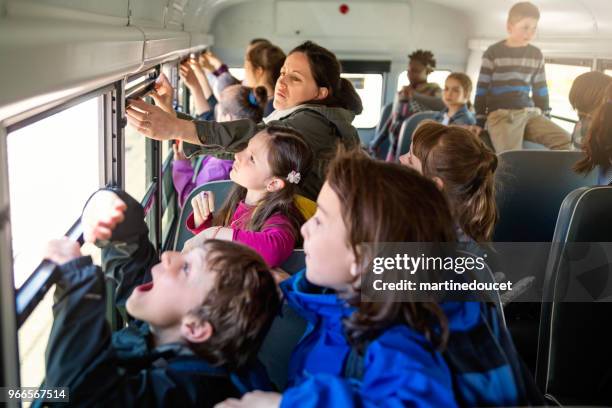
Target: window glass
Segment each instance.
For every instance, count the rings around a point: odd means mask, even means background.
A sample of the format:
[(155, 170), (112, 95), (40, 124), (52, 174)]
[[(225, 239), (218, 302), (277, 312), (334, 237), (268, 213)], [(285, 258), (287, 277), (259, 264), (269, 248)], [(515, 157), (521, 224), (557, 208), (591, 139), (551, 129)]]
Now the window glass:
[[(549, 102), (552, 114), (558, 116), (574, 120), (578, 120), (578, 116), (570, 104), (568, 96), (572, 84), (575, 78), (579, 75), (591, 71), (590, 67), (582, 66), (551, 63), (546, 63), (545, 67), (547, 83), (549, 91)], [(573, 130), (574, 124), (570, 122), (554, 119), (555, 122), (570, 132)]]
[(100, 119), (99, 110), (100, 98), (96, 97), (12, 132), (7, 137), (12, 239), (14, 262), (15, 286), (20, 287), (40, 262), (43, 248), (48, 240), (63, 236), (80, 216), (83, 206), (87, 199), (100, 185), (99, 146)]
[[(433, 72), (428, 76), (428, 82), (435, 83), (439, 85), (441, 89), (444, 89), (446, 79), (451, 72), (450, 70), (437, 70)], [(400, 73), (398, 79), (397, 90), (399, 91), (402, 87), (407, 86), (409, 83), (407, 75), (407, 70)]]
[(229, 68), (229, 71), (231, 75), (235, 78), (240, 81), (243, 81), (245, 78), (245, 69), (241, 67), (239, 68)]
[(612, 76), (612, 69), (608, 69), (604, 70), (604, 73), (607, 75)]
[(144, 196), (147, 188), (146, 169), (146, 137), (138, 133), (133, 127), (128, 125), (125, 129), (125, 190), (133, 197), (140, 202)]
[(380, 108), (382, 99), (383, 81), (383, 76), (380, 74), (359, 74), (343, 73), (341, 76), (351, 81), (362, 101), (363, 107), (363, 112), (355, 117), (352, 123), (355, 128), (372, 128), (376, 126), (380, 118)]

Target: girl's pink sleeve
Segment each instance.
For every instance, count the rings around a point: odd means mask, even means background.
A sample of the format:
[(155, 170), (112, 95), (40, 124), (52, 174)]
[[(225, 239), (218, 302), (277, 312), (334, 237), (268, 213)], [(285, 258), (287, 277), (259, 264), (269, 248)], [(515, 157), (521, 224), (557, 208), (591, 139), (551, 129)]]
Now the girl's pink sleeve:
[(259, 253), (270, 267), (278, 267), (289, 258), (295, 246), (295, 240), (289, 220), (285, 217), (281, 215), (274, 215), (266, 221), (261, 231), (258, 232), (239, 229), (233, 229), (233, 240), (244, 244), (252, 248)]
[(194, 173), (194, 170), (189, 160), (174, 160), (172, 167), (172, 174), (174, 185), (178, 195), (179, 202), (179, 206), (183, 207), (185, 201), (196, 185), (192, 181)]

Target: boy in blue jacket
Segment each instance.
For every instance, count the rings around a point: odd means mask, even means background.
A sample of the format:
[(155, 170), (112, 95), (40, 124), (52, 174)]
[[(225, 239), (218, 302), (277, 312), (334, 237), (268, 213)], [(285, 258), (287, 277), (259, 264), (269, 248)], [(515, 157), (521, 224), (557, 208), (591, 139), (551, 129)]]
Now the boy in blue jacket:
[(241, 395), (243, 383), (237, 377), (246, 378), (259, 346), (279, 303), (274, 279), (262, 258), (249, 248), (229, 242), (211, 240), (187, 253), (165, 252), (157, 265), (155, 252), (149, 241), (142, 206), (123, 191), (102, 190), (92, 196), (84, 209), (82, 223), (85, 240), (102, 245), (104, 273), (117, 279), (116, 303), (124, 306), (131, 317), (138, 319), (113, 334), (106, 319), (106, 289), (103, 271), (92, 263), (90, 256), (82, 256), (78, 243), (66, 239), (49, 242), (46, 258), (58, 264), (59, 279), (56, 285), (53, 324), (46, 352), (46, 374), (45, 387), (68, 387), (71, 406), (186, 406), (209, 407), (228, 397)]
[(377, 302), (361, 302), (360, 279), (366, 272), (380, 242), (455, 242), (454, 222), (443, 195), (433, 182), (422, 177), (411, 169), (370, 159), (357, 151), (336, 158), (330, 165), (327, 179), (319, 195), (317, 213), (302, 228), (306, 258), (306, 269), (281, 284), (289, 305), (308, 321), (307, 331), (293, 351), (289, 372), (289, 385), (283, 394), (256, 392), (246, 394), (241, 400), (229, 399), (217, 407), (397, 407), (514, 406), (541, 402), (530, 378), (523, 372), (513, 346), (493, 305), (477, 302), (402, 302), (397, 293), (385, 293), (385, 299)]

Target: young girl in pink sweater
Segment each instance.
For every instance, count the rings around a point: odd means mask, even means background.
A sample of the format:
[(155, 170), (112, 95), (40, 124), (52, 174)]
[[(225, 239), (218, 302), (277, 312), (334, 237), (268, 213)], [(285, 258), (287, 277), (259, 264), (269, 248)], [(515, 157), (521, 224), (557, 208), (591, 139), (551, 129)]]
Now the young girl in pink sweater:
[(235, 161), (229, 176), (236, 185), (221, 209), (214, 213), (214, 198), (211, 192), (202, 192), (192, 200), (193, 212), (187, 220), (187, 228), (197, 235), (186, 242), (184, 247), (189, 248), (199, 245), (206, 239), (213, 238), (240, 242), (255, 249), (271, 267), (280, 266), (289, 256), (300, 239), (299, 230), (305, 219), (294, 203), (294, 197), (298, 192), (301, 181), (310, 169), (312, 161), (312, 152), (299, 133), (289, 128), (284, 127), (270, 126), (261, 131), (251, 138), (246, 148), (235, 154)]

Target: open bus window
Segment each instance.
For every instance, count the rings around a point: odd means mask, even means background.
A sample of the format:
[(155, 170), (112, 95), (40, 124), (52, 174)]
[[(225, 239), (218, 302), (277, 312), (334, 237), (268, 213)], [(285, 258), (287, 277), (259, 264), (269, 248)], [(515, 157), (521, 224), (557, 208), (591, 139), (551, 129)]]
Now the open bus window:
[(43, 248), (48, 240), (61, 237), (81, 215), (82, 207), (89, 196), (100, 186), (99, 149), (100, 140), (99, 111), (100, 97), (95, 97), (9, 133), (7, 138), (12, 240), (15, 285), (19, 288), (40, 263)]
[(352, 125), (356, 128), (373, 128), (378, 124), (380, 117), (380, 108), (382, 99), (383, 85), (383, 78), (382, 74), (360, 74), (342, 73), (341, 76), (351, 81), (362, 101), (363, 109), (362, 113), (354, 118)]
[[(439, 85), (441, 89), (444, 89), (446, 79), (451, 72), (450, 70), (435, 70), (428, 76), (427, 80), (431, 83), (435, 83)], [(398, 91), (403, 87), (408, 85), (409, 83), (407, 75), (407, 70), (400, 72), (398, 79), (397, 88)]]
[[(547, 81), (549, 92), (549, 101), (552, 115), (557, 116), (576, 121), (578, 117), (571, 105), (568, 97), (571, 86), (576, 77), (591, 70), (588, 66), (553, 63), (547, 62), (545, 66)], [(570, 133), (574, 130), (574, 122), (553, 118), (553, 121)]]

